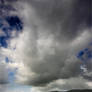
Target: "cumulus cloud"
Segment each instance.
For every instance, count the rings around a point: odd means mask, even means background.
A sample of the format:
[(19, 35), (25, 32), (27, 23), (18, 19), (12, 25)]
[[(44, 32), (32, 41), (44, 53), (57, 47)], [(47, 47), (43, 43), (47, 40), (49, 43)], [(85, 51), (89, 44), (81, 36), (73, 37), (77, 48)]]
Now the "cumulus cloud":
[[(8, 55), (14, 62), (14, 63), (9, 65), (18, 67), (18, 70), (16, 76), (16, 82), (19, 83), (31, 85), (36, 86), (43, 86), (43, 88), (41, 88), (42, 92), (44, 92), (53, 88), (65, 89), (78, 88), (89, 88), (87, 83), (89, 79), (82, 76), (80, 68), (81, 61), (76, 57), (77, 53), (82, 49), (86, 48), (89, 43), (90, 43), (92, 38), (91, 35), (92, 34), (91, 27), (92, 25), (89, 19), (90, 18), (89, 9), (89, 4), (90, 0), (68, 0), (70, 1), (64, 0), (29, 0), (20, 0), (15, 7), (18, 8), (19, 17), (20, 15), (23, 20), (24, 24), (24, 29), (22, 33), (17, 37), (15, 39), (11, 39), (10, 46), (11, 47), (17, 46), (15, 47), (17, 48), (13, 51), (9, 50), (4, 50), (4, 54)], [(90, 78), (92, 75), (90, 74), (89, 74)], [(23, 1), (24, 2), (26, 3), (24, 5)]]
[[(19, 49), (15, 51), (17, 52), (18, 51), (20, 56), (17, 58), (22, 57), (23, 62), (28, 69), (29, 72), (26, 74), (19, 74), (22, 76), (20, 77), (25, 76), (28, 84), (39, 85), (43, 85), (59, 78), (64, 79), (80, 76), (81, 73), (80, 68), (80, 62), (76, 57), (77, 52), (83, 48), (85, 48), (86, 47), (89, 42), (90, 44), (91, 36), (90, 25), (87, 23), (90, 23), (89, 17), (89, 13), (84, 11), (89, 10), (88, 4), (89, 6), (89, 2), (85, 1), (73, 1), (71, 0), (69, 4), (68, 2), (70, 1), (63, 1), (63, 0), (55, 2), (56, 1), (50, 1), (46, 0), (42, 1), (33, 1), (31, 0), (30, 2), (26, 3), (23, 10), (22, 10), (25, 14), (23, 15), (24, 17), (25, 28), (21, 38), (19, 38), (23, 40), (21, 42), (22, 44), (17, 45)], [(83, 15), (84, 17), (82, 18), (81, 16)], [(81, 10), (78, 8), (81, 7)], [(26, 5), (27, 3), (27, 7)], [(86, 8), (85, 6), (86, 4)], [(31, 73), (32, 71), (32, 75)]]

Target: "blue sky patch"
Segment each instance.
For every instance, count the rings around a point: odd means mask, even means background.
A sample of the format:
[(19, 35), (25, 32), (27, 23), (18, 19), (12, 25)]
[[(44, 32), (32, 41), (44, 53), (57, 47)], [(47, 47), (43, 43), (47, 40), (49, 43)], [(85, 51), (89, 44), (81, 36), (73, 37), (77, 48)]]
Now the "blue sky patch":
[(16, 78), (15, 77), (16, 73), (18, 68), (13, 68), (15, 69), (8, 69), (8, 75), (10, 84), (11, 83), (13, 83)]
[(12, 28), (16, 29), (18, 31), (23, 29), (23, 24), (21, 20), (20, 20), (18, 16), (8, 16), (7, 15), (6, 20)]
[[(92, 46), (91, 43), (88, 47), (78, 52), (80, 53), (77, 54), (77, 58), (83, 63), (80, 65), (80, 69), (84, 69), (83, 70), (84, 72), (87, 71), (87, 67), (86, 67), (88, 62), (89, 64), (90, 62), (90, 61), (92, 58)], [(81, 67), (82, 67), (83, 68), (81, 68)]]
[[(2, 35), (0, 36), (0, 47), (4, 47), (4, 48), (7, 48), (8, 46), (7, 40), (9, 40), (12, 37), (12, 31), (15, 31), (16, 30), (16, 31), (21, 31), (23, 29), (23, 24), (22, 22), (18, 16), (8, 16), (4, 19), (4, 18), (0, 18), (0, 29), (1, 31), (4, 32), (4, 36)], [(6, 21), (6, 24), (5, 24)], [(7, 23), (8, 23), (8, 24)], [(7, 25), (6, 24), (7, 24)]]
[(9, 58), (7, 56), (5, 59), (6, 64), (7, 63), (9, 63)]
[(0, 47), (2, 47), (7, 48), (8, 46), (7, 41), (9, 38), (5, 36), (0, 36)]

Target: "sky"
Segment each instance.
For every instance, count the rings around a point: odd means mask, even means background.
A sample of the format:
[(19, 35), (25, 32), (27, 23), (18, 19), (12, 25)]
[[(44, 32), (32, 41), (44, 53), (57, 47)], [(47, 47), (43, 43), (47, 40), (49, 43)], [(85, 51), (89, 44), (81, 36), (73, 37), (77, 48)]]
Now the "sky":
[(18, 85), (14, 84), (12, 85), (10, 84), (8, 85), (6, 85), (0, 86), (0, 91), (3, 92), (31, 92), (31, 87), (29, 86), (20, 85), (16, 84)]
[(91, 7), (92, 3), (91, 0), (4, 0), (0, 0), (0, 90), (3, 92), (28, 92), (41, 92), (47, 92), (53, 90), (59, 90), (80, 89), (91, 89), (92, 87), (92, 35), (91, 37), (92, 31), (92, 20), (91, 14), (92, 12)]

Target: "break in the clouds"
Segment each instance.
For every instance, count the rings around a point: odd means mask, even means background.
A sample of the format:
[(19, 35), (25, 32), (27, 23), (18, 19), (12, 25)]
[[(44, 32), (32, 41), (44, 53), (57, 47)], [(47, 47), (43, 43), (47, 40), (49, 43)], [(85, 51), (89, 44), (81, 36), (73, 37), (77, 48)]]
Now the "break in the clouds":
[[(10, 57), (13, 62), (14, 63), (10, 63), (7, 65), (13, 68), (13, 67), (17, 67), (17, 71), (15, 76), (16, 78), (15, 82), (19, 83), (37, 86), (40, 91), (44, 92), (53, 89), (57, 88), (58, 89), (80, 88), (90, 88), (89, 80), (91, 82), (92, 80), (90, 79), (92, 76), (92, 68), (87, 68), (89, 66), (90, 67), (92, 66), (92, 56), (91, 59), (86, 61), (87, 63), (87, 67), (86, 66), (81, 68), (82, 63), (81, 59), (77, 57), (78, 53), (86, 48), (90, 49), (89, 44), (92, 43), (92, 38), (91, 33), (92, 35), (91, 26), (92, 28), (91, 17), (91, 0), (20, 0), (13, 6), (18, 10), (17, 13), (21, 17), (24, 24), (24, 28), (20, 34), (16, 37), (12, 39), (10, 39), (9, 46), (9, 47), (13, 48), (17, 48), (13, 50), (9, 49), (2, 49), (4, 55)], [(88, 70), (86, 72), (82, 69), (84, 68)], [(88, 64), (90, 61), (90, 65)]]
[(21, 32), (22, 28), (23, 30), (23, 24), (19, 17), (16, 13), (15, 10), (17, 10), (13, 7), (13, 3), (11, 2), (12, 3), (8, 3), (11, 1), (0, 0), (0, 84), (5, 84), (9, 83), (9, 82), (14, 80), (14, 76), (17, 69), (16, 67), (10, 67), (9, 64), (13, 63), (11, 59), (11, 58), (4, 54), (4, 52), (8, 50), (12, 51), (16, 48), (14, 47), (15, 48), (10, 47), (9, 42), (10, 44), (10, 40), (18, 36), (18, 33)]

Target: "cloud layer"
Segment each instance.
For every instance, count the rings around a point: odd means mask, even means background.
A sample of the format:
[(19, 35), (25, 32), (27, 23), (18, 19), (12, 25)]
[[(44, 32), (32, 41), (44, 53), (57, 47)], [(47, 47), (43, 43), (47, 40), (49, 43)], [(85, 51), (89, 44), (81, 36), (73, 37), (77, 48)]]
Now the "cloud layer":
[[(85, 78), (82, 74), (80, 68), (81, 62), (77, 57), (77, 53), (81, 50), (87, 47), (89, 43), (90, 43), (92, 38), (91, 33), (92, 35), (91, 26), (92, 26), (90, 18), (91, 17), (89, 9), (90, 4), (91, 0), (68, 0), (70, 1), (64, 0), (29, 0), (21, 0), (14, 6), (18, 9), (18, 13), (21, 17), (24, 23), (24, 28), (23, 32), (18, 35), (20, 36), (13, 39), (11, 39), (10, 46), (11, 47), (17, 46), (15, 47), (17, 48), (13, 51), (9, 50), (11, 49), (3, 50), (3, 53), (9, 56), (14, 62), (14, 63), (8, 65), (15, 68), (15, 65), (18, 69), (16, 76), (16, 82), (19, 83), (31, 85), (36, 86), (43, 86), (43, 88), (38, 87), (39, 90), (43, 90), (41, 91), (44, 92), (54, 88), (62, 89), (77, 88), (89, 88), (88, 84), (89, 78)], [(91, 69), (89, 69), (91, 74), (89, 74), (89, 77), (91, 77), (92, 71)], [(91, 65), (89, 66), (92, 66), (92, 62)], [(76, 83), (74, 82), (77, 81)]]

